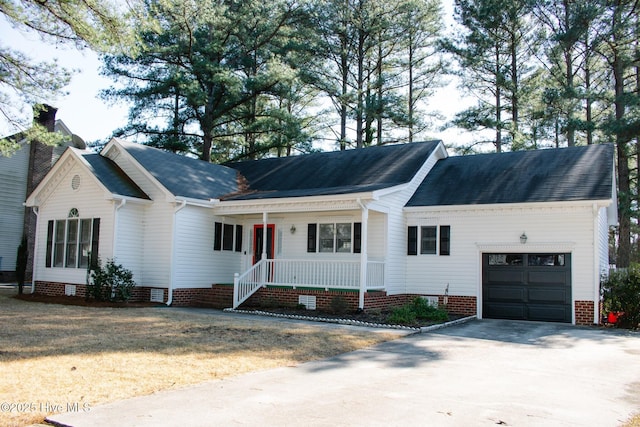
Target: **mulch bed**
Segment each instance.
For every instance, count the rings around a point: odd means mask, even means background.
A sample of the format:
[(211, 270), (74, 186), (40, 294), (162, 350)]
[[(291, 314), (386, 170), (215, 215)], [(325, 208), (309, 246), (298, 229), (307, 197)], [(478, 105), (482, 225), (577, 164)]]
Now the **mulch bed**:
[[(345, 319), (374, 324), (390, 324), (387, 320), (392, 311), (388, 310), (366, 310), (359, 312), (355, 312), (333, 313), (324, 311), (288, 308), (244, 307), (240, 309), (250, 311), (254, 310), (269, 313), (307, 317), (315, 317), (327, 319)], [(431, 326), (435, 324), (444, 323), (438, 321), (418, 320), (411, 324), (406, 324), (401, 326), (414, 327), (422, 327)], [(466, 316), (452, 314), (450, 312), (448, 321), (457, 320)]]

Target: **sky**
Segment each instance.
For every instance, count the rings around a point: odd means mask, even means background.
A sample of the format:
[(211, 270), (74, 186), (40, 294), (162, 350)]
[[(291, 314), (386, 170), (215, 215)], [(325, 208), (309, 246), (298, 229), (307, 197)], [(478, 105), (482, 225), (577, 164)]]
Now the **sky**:
[[(0, 44), (10, 46), (37, 61), (50, 61), (55, 59), (59, 65), (75, 71), (70, 84), (66, 89), (66, 94), (55, 99), (41, 100), (58, 109), (57, 116), (72, 132), (88, 142), (108, 139), (113, 131), (127, 124), (128, 104), (121, 102), (115, 103), (99, 99), (99, 92), (112, 84), (112, 80), (100, 75), (100, 61), (97, 54), (89, 50), (80, 51), (72, 47), (54, 45), (40, 41), (37, 35), (15, 30), (4, 18), (0, 17)], [(453, 80), (446, 87), (439, 90), (431, 100), (432, 105), (448, 118), (452, 118), (454, 114), (470, 104), (470, 100), (462, 98)], [(432, 131), (429, 136), (442, 139), (447, 145), (456, 145), (470, 139), (470, 133), (457, 129), (450, 129), (444, 132)], [(5, 121), (0, 120), (0, 137), (16, 132)], [(452, 1), (444, 0), (448, 26), (451, 25)], [(24, 106), (29, 111), (30, 106)]]

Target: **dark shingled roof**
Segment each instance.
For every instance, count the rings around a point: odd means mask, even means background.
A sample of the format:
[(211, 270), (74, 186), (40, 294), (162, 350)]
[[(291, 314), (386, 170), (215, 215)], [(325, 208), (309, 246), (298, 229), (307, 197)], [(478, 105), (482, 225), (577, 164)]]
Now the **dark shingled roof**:
[(229, 167), (218, 165), (192, 158), (167, 152), (148, 146), (119, 140), (125, 149), (156, 179), (169, 191), (175, 196), (206, 200), (219, 198), (226, 194), (237, 192), (238, 188), (237, 172)]
[(111, 193), (124, 196), (142, 199), (149, 199), (149, 197), (139, 188), (137, 184), (130, 179), (113, 161), (96, 153), (81, 154), (86, 161), (95, 176)]
[(591, 200), (604, 200), (612, 198), (613, 161), (614, 149), (612, 144), (567, 148), (451, 157), (439, 161), (421, 184), (406, 206), (430, 206), (541, 202)]
[(232, 163), (226, 165), (238, 170), (247, 181), (249, 188), (243, 193), (225, 198), (225, 200), (241, 200), (342, 194), (373, 191), (409, 182), (441, 141), (431, 141), (418, 143), (379, 146), (344, 151), (315, 153), (311, 154)]

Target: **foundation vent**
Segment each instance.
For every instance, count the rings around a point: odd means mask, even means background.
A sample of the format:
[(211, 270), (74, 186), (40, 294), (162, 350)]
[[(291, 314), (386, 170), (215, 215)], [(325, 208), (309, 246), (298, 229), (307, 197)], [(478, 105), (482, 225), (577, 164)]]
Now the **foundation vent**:
[(76, 296), (76, 285), (65, 284), (65, 295), (68, 296)]
[(436, 296), (424, 296), (421, 298), (425, 299), (428, 305), (436, 308), (440, 305), (439, 304), (438, 297)]
[(310, 295), (299, 295), (298, 300), (298, 304), (300, 304), (304, 305), (307, 310), (315, 310), (316, 308), (316, 296)]
[(164, 300), (164, 289), (152, 288), (154, 289), (150, 289), (150, 302), (163, 302)]

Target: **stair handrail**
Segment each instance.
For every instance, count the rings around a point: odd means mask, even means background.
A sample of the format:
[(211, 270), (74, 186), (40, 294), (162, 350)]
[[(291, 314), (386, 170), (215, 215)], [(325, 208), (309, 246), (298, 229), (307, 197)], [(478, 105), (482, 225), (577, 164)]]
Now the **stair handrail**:
[[(266, 278), (265, 271), (262, 267), (266, 265), (266, 259), (261, 259), (249, 269), (242, 274), (236, 273), (234, 275), (234, 284), (233, 309), (235, 309), (264, 285)], [(245, 280), (248, 278), (253, 278), (253, 280)]]

